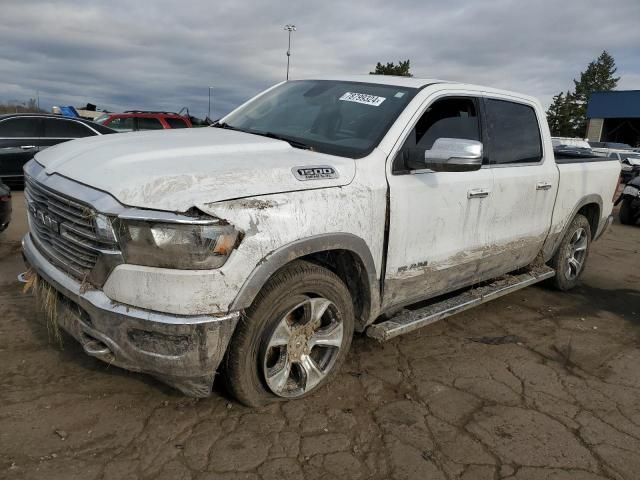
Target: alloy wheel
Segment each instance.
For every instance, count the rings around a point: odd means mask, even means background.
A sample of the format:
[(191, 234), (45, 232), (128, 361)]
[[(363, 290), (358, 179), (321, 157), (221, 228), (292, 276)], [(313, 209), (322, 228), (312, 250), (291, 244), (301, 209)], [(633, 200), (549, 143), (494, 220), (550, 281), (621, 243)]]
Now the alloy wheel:
[(343, 342), (344, 331), (343, 323), (335, 304), (326, 298), (318, 297), (305, 300), (287, 312), (276, 326), (267, 343), (263, 360), (263, 374), (269, 389), (275, 394), (282, 397), (293, 398), (301, 396), (313, 389), (329, 374), (333, 367)]
[(586, 231), (584, 228), (580, 228), (575, 231), (570, 240), (568, 246), (568, 250), (566, 259), (568, 268), (566, 270), (565, 275), (567, 279), (572, 280), (578, 277), (583, 268), (588, 246), (588, 240)]

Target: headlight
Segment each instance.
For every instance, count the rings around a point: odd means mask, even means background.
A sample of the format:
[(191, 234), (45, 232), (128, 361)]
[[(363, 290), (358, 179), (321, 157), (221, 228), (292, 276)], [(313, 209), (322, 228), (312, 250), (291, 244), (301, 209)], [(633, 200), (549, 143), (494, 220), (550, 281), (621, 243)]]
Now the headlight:
[(126, 262), (132, 264), (175, 269), (214, 269), (222, 266), (239, 242), (239, 232), (231, 226), (220, 220), (214, 218), (210, 221), (194, 223), (176, 223), (158, 222), (143, 220), (120, 220), (116, 229), (119, 242)]

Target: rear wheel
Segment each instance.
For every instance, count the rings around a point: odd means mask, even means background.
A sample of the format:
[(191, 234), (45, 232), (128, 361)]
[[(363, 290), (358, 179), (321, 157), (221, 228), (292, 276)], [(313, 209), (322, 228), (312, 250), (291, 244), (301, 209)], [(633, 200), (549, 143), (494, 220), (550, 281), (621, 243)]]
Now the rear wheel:
[(591, 242), (591, 229), (587, 218), (579, 213), (572, 221), (551, 262), (551, 266), (556, 270), (556, 275), (552, 281), (555, 287), (561, 290), (568, 290), (576, 286), (583, 271), (587, 260)]
[(323, 267), (304, 261), (295, 261), (276, 274), (265, 286), (238, 325), (227, 354), (225, 376), (228, 389), (241, 402), (250, 406), (260, 406), (279, 399), (294, 399), (306, 396), (327, 383), (344, 362), (351, 343), (354, 326), (354, 315), (351, 297), (347, 288), (338, 276)]
[(629, 225), (633, 224), (633, 214), (631, 204), (632, 200), (628, 198), (624, 198), (621, 205), (619, 213), (620, 222), (625, 225)]

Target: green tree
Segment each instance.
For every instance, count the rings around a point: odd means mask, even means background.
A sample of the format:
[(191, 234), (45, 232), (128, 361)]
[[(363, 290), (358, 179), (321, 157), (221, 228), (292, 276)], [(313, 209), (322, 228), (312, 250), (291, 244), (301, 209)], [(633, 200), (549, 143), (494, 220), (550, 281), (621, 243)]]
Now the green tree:
[(620, 78), (615, 76), (616, 68), (614, 59), (605, 49), (597, 59), (589, 63), (585, 71), (581, 72), (579, 80), (573, 80), (575, 92), (568, 91), (555, 96), (547, 112), (547, 117), (551, 131), (554, 136), (579, 137), (585, 137), (587, 128), (586, 108), (589, 98), (592, 93), (600, 91), (609, 91), (615, 88)]
[(581, 72), (579, 81), (574, 79), (575, 91), (573, 102), (572, 119), (574, 135), (583, 137), (586, 133), (587, 125), (586, 111), (589, 98), (592, 93), (602, 91), (609, 91), (615, 88), (620, 78), (615, 76), (617, 70), (614, 59), (605, 49), (598, 58), (590, 63), (585, 71)]
[(546, 113), (547, 117), (547, 121), (552, 135), (557, 136), (563, 136), (563, 133), (561, 133), (562, 111), (566, 100), (564, 96), (563, 91), (553, 97), (552, 103)]
[(399, 61), (397, 66), (393, 62), (389, 62), (385, 65), (379, 62), (377, 64), (374, 71), (369, 73), (376, 75), (386, 75), (405, 76), (410, 77), (414, 76), (410, 72), (410, 60), (408, 59), (405, 61)]
[(574, 137), (574, 127), (572, 122), (574, 106), (574, 94), (569, 91), (562, 92), (553, 97), (552, 103), (547, 111), (547, 119), (552, 136), (570, 137)]

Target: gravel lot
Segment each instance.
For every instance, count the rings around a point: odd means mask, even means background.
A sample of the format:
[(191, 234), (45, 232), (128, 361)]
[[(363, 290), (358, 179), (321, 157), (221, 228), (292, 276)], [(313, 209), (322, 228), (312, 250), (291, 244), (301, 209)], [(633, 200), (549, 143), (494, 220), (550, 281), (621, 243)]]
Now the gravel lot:
[(129, 373), (89, 358), (70, 337), (65, 337), (62, 350), (50, 343), (30, 296), (23, 296), (15, 277), (22, 269), (18, 239), (25, 230), (23, 196), (15, 194), (15, 223), (0, 238), (0, 478), (54, 479), (311, 479), (344, 478), (569, 480), (638, 479), (640, 472), (640, 228), (615, 225), (593, 249), (582, 287), (564, 294), (536, 285), (383, 345), (363, 337), (356, 338), (347, 364), (334, 383), (308, 399), (252, 410), (233, 402), (217, 389), (208, 400), (188, 399), (147, 376)]

